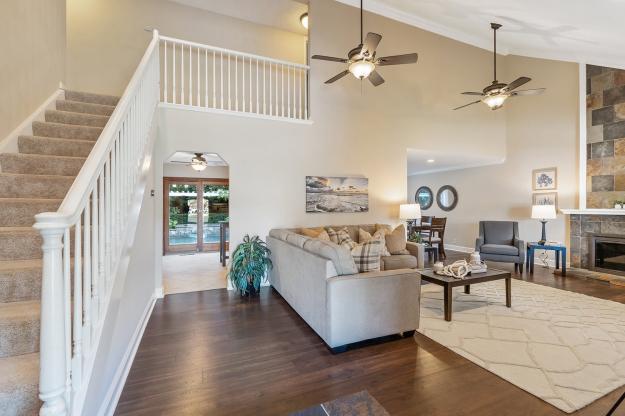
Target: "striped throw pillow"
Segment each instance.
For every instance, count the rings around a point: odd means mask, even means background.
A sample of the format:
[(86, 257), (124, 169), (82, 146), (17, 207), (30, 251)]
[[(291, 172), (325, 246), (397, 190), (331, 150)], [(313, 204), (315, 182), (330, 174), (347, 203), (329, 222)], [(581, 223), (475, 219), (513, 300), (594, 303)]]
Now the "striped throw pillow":
[(352, 250), (357, 244), (357, 243), (353, 241), (348, 232), (346, 228), (339, 230), (337, 234), (338, 239), (338, 243), (340, 246), (344, 246), (350, 250)]
[(380, 271), (380, 259), (384, 243), (380, 240), (371, 240), (365, 243), (357, 245), (350, 250), (355, 263), (360, 273), (361, 272)]

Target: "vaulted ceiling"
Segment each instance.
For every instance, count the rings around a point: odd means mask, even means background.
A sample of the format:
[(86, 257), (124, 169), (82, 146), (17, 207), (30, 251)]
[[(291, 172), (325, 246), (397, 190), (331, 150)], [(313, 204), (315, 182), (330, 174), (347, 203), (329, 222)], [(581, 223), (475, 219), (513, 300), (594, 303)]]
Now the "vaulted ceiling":
[[(457, 40), (487, 49), (492, 48), (492, 34), (489, 29), (489, 23), (495, 21), (504, 25), (498, 37), (500, 53), (590, 63), (611, 66), (625, 67), (625, 49), (622, 44), (625, 37), (625, 26), (622, 21), (625, 16), (625, 0), (364, 0), (365, 9)], [(358, 7), (360, 0), (336, 0)]]

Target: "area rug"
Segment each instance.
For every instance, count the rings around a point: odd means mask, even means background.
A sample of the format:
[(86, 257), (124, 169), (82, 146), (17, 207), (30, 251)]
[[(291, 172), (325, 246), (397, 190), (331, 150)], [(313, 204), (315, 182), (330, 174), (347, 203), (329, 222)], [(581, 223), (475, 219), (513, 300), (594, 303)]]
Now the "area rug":
[(420, 328), (419, 332), (513, 384), (568, 413), (578, 410), (617, 388), (625, 384), (625, 305), (588, 296), (512, 279), (512, 308), (505, 307), (505, 286), (503, 281), (498, 281), (471, 285), (471, 294), (464, 294), (461, 287), (454, 291), (452, 322), (443, 319), (443, 295), (441, 286), (429, 284), (422, 287)]
[(290, 414), (290, 416), (390, 416), (388, 412), (366, 391), (359, 392), (330, 401)]

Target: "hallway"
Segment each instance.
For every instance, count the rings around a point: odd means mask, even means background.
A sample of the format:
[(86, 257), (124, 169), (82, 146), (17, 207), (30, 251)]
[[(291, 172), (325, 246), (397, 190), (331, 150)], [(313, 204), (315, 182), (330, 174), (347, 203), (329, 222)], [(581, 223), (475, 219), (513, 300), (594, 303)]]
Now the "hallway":
[(165, 295), (226, 288), (227, 286), (226, 280), (227, 268), (222, 266), (219, 262), (219, 252), (210, 253), (195, 253), (173, 254), (167, 255), (163, 257), (163, 287)]

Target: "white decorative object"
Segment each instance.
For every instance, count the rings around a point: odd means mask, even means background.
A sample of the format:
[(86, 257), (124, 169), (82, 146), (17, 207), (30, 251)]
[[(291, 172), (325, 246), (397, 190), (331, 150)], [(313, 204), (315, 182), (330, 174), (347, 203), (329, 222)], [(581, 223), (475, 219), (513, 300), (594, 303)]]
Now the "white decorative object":
[(623, 209), (623, 205), (621, 204), (616, 203), (614, 206), (615, 209)]
[(433, 266), (433, 270), (435, 273), (439, 273), (443, 271), (444, 267), (444, 264), (441, 262), (436, 262)]
[(467, 260), (458, 260), (450, 265), (444, 266), (442, 270), (440, 271), (433, 270), (438, 274), (447, 276), (459, 279), (462, 279), (468, 275), (471, 270), (470, 264), (465, 261)]
[(475, 251), (471, 254), (470, 258), (470, 262), (472, 265), (477, 264), (481, 264), (481, 260), (479, 251)]

